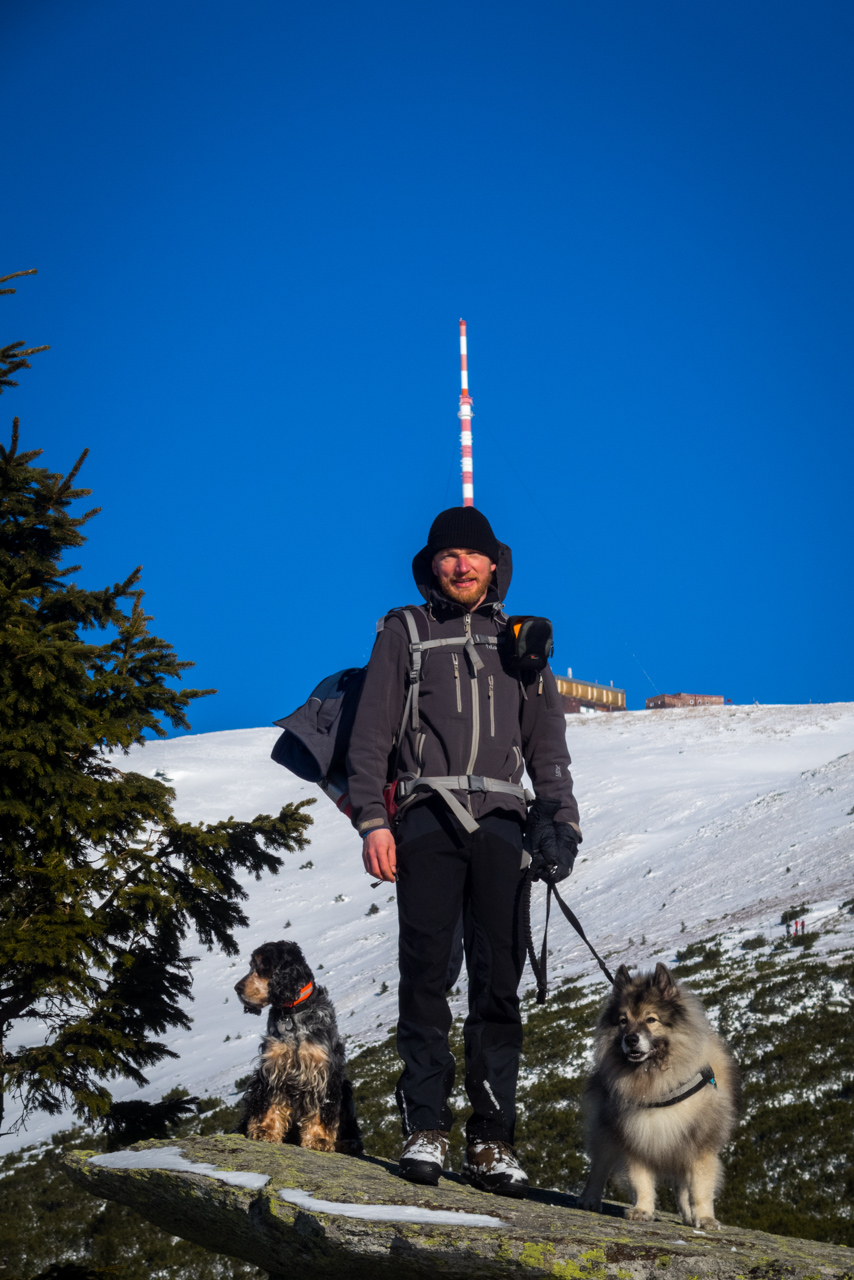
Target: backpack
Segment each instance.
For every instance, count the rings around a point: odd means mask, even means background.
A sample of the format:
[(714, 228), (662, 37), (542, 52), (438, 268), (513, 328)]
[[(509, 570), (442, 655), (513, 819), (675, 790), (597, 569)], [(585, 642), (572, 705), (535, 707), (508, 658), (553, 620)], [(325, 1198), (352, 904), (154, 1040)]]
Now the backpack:
[(289, 715), (273, 723), (283, 731), (271, 751), (271, 759), (306, 781), (319, 785), (340, 811), (349, 818), (351, 814), (346, 767), (346, 755), (366, 672), (366, 667), (345, 669), (327, 677), (315, 688), (306, 703)]
[[(271, 758), (297, 776), (319, 786), (345, 816), (351, 818), (351, 812), (346, 765), (346, 757), (367, 667), (344, 669), (322, 680), (305, 703), (287, 716), (273, 723), (283, 731), (273, 747)], [(413, 653), (413, 644), (419, 643), (419, 635), (413, 613), (408, 609), (402, 609), (410, 635), (412, 663), (406, 703), (400, 725), (394, 741), (395, 746), (400, 739), (412, 701), (412, 691), (420, 677), (421, 655), (419, 650)], [(383, 628), (385, 617), (377, 623), (377, 632)]]
[[(304, 780), (318, 785), (346, 817), (351, 818), (346, 757), (367, 667), (344, 669), (322, 680), (305, 703), (289, 715), (273, 723), (283, 731), (273, 747), (270, 758)], [(449, 646), (470, 646), (475, 665), (480, 665), (475, 646), (479, 643), (494, 642), (494, 637), (471, 636), (421, 641), (413, 610), (419, 606), (392, 611), (404, 617), (409, 634), (410, 667), (406, 699), (393, 747), (398, 748), (409, 716), (414, 730), (419, 727), (418, 695), (423, 653), (431, 648)], [(546, 619), (513, 616), (508, 621), (508, 632), (513, 638), (514, 660), (518, 668), (541, 670), (551, 652), (551, 625)], [(489, 789), (525, 794), (521, 786), (485, 779)], [(467, 828), (476, 830), (476, 825), (443, 790), (444, 797)], [(396, 811), (395, 783), (385, 787), (387, 808), (391, 818)], [(426, 783), (451, 783), (451, 779), (426, 780)], [(384, 617), (377, 623), (377, 631), (383, 630)]]

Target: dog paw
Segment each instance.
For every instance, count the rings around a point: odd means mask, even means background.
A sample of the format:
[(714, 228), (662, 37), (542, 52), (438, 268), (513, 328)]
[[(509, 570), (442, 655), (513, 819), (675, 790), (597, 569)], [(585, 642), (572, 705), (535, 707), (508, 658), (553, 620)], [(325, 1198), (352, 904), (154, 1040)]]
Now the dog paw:
[(602, 1200), (592, 1196), (586, 1195), (580, 1198), (578, 1202), (578, 1208), (582, 1210), (593, 1212), (601, 1212), (602, 1204)]
[(694, 1220), (694, 1224), (695, 1228), (705, 1231), (716, 1230), (722, 1230), (722, 1225), (715, 1217), (699, 1217)]
[(627, 1209), (625, 1215), (627, 1220), (635, 1222), (642, 1222), (646, 1223), (654, 1220), (654, 1213), (636, 1206), (632, 1206)]

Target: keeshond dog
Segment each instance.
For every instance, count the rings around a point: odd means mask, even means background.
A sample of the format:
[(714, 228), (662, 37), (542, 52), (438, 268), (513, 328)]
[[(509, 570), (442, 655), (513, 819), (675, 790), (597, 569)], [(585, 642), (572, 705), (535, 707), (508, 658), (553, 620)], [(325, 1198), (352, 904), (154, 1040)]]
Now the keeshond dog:
[(623, 964), (618, 969), (611, 995), (602, 1013), (594, 1041), (595, 1068), (585, 1094), (586, 1143), (592, 1166), (579, 1206), (584, 1209), (599, 1211), (606, 1182), (613, 1175), (628, 1185), (636, 1201), (625, 1215), (634, 1222), (653, 1220), (657, 1182), (672, 1183), (683, 1222), (700, 1230), (718, 1229), (713, 1200), (723, 1181), (719, 1153), (730, 1136), (737, 1114), (739, 1078), (732, 1056), (710, 1026), (699, 1000), (658, 963), (654, 973), (632, 976)]

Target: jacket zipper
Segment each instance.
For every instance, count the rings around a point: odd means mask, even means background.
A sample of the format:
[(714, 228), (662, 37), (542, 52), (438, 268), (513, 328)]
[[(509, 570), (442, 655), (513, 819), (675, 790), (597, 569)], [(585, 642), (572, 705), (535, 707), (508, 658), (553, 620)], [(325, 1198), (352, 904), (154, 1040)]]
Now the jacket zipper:
[(494, 700), (494, 680), (493, 675), (489, 675), (488, 680), (488, 694), (490, 718), (490, 733), (493, 738), (495, 735)]
[(459, 657), (455, 652), (452, 656), (454, 671), (457, 711), (459, 714), (462, 710), (461, 692), (459, 666)]
[[(471, 775), (474, 770), (479, 747), (479, 734), (480, 730), (479, 717), (479, 692), (477, 678), (477, 671), (473, 667), (471, 675), (472, 707), (472, 737), (471, 752), (465, 774)], [(467, 613), (464, 618), (465, 631), (467, 639), (471, 637), (471, 615)]]

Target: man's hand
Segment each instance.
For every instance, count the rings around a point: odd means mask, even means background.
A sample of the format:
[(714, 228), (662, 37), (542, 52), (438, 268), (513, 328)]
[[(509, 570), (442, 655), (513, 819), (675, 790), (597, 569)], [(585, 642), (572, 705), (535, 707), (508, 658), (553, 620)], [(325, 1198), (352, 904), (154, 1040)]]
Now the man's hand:
[(552, 883), (557, 883), (567, 878), (571, 874), (578, 850), (578, 836), (571, 824), (563, 822), (554, 822), (554, 828), (556, 840), (555, 865), (551, 875)]
[(577, 853), (579, 835), (570, 823), (553, 821), (560, 806), (555, 802), (538, 799), (529, 812), (529, 833), (531, 844), (531, 875), (534, 880), (543, 880), (547, 883), (558, 883), (570, 876)]
[(572, 871), (577, 852), (577, 834), (570, 823), (553, 823), (554, 840), (544, 841), (538, 850), (531, 854), (531, 874), (533, 879), (555, 884), (567, 879)]
[(362, 855), (366, 871), (377, 879), (394, 882), (396, 874), (396, 844), (390, 829), (380, 828), (369, 833), (364, 839)]

